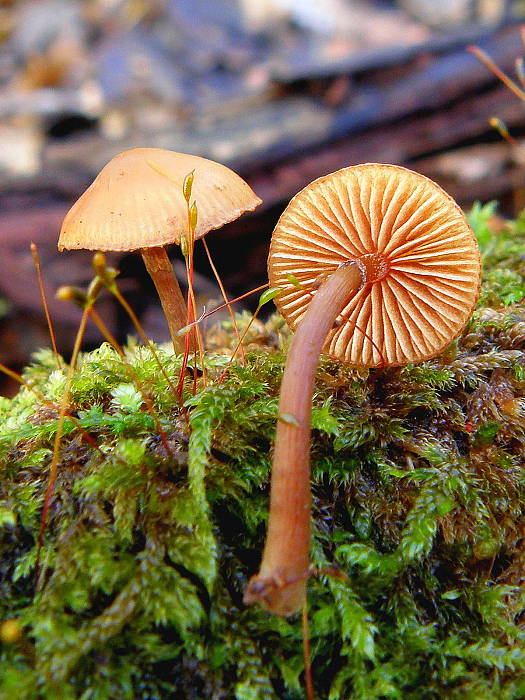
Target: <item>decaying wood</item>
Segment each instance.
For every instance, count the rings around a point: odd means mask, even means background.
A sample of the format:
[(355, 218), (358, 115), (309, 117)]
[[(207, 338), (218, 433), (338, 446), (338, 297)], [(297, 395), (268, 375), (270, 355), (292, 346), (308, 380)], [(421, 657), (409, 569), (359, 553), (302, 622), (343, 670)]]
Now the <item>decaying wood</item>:
[(16, 301), (18, 307), (27, 311), (37, 313), (41, 306), (34, 264), (30, 249), (31, 241), (37, 245), (39, 255), (44, 271), (44, 286), (51, 314), (70, 324), (78, 323), (78, 311), (70, 305), (55, 299), (55, 291), (61, 284), (85, 285), (92, 276), (91, 263), (91, 254), (82, 252), (78, 255), (68, 259), (68, 265), (64, 267), (64, 257), (56, 250), (56, 240), (64, 212), (64, 206), (40, 208), (34, 211), (20, 211), (2, 216), (1, 233), (3, 252), (0, 258), (0, 289), (5, 296)]
[[(292, 158), (298, 154), (379, 126), (390, 124), (425, 110), (435, 111), (464, 99), (475, 99), (475, 93), (482, 91), (495, 82), (494, 76), (464, 48), (443, 55), (422, 54), (409, 64), (400, 66), (400, 76), (387, 78), (381, 70), (350, 86), (349, 97), (334, 107), (317, 94), (305, 94), (303, 85), (300, 93), (289, 92), (261, 104), (238, 106), (238, 112), (226, 121), (220, 111), (198, 115), (191, 122), (146, 134), (137, 133), (109, 143), (101, 137), (95, 136), (85, 138), (73, 144), (49, 144), (44, 151), (45, 166), (51, 173), (72, 167), (73, 163), (93, 177), (111, 157), (121, 151), (147, 142), (152, 146), (199, 154), (223, 162), (246, 175), (257, 169)], [(522, 52), (523, 44), (517, 27), (507, 27), (479, 44), (504, 69), (511, 70), (515, 59)], [(325, 75), (327, 91), (336, 76)]]
[[(510, 126), (522, 124), (525, 113), (525, 106), (510, 96), (506, 88), (498, 85), (478, 96), (469, 95), (443, 112), (436, 112), (429, 115), (413, 116), (385, 127), (377, 127), (317, 149), (289, 160), (283, 165), (254, 173), (249, 179), (250, 185), (266, 203), (279, 201), (279, 197), (289, 198), (314, 178), (345, 166), (365, 162), (381, 162), (416, 166), (417, 159), (427, 154), (458, 146), (462, 141), (483, 135), (490, 136), (491, 130), (487, 121), (496, 114)], [(484, 195), (477, 193), (471, 184), (467, 196), (457, 191), (459, 201), (467, 203)], [(502, 144), (503, 149), (510, 153), (506, 144)]]
[(422, 55), (434, 55), (445, 54), (455, 51), (461, 51), (466, 45), (485, 41), (490, 38), (498, 27), (480, 23), (472, 23), (444, 33), (431, 35), (429, 39), (423, 42), (407, 45), (394, 45), (384, 48), (367, 51), (362, 51), (346, 56), (336, 63), (319, 60), (315, 61), (309, 57), (302, 57), (298, 56), (298, 60), (291, 65), (281, 65), (273, 73), (274, 78), (284, 83), (290, 83), (294, 81), (329, 78), (338, 75), (345, 75), (381, 69), (406, 63)]

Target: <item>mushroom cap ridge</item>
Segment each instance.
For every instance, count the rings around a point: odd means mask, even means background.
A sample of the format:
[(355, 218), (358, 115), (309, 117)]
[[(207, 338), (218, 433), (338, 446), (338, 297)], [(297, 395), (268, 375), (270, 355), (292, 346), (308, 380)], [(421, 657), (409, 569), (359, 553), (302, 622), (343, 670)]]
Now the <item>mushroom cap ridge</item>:
[(284, 290), (274, 301), (292, 329), (297, 326), (320, 282), (340, 265), (353, 260), (360, 261), (375, 272), (375, 280), (363, 286), (342, 311), (338, 325), (329, 334), (324, 349), (330, 356), (359, 366), (401, 365), (430, 358), (448, 346), (461, 332), (475, 306), (479, 294), (480, 276), (480, 257), (477, 243), (462, 211), (452, 198), (430, 179), (400, 166), (367, 163), (342, 169), (313, 181), (293, 198), (281, 216), (273, 233), (268, 264), (270, 284)]
[(195, 237), (200, 238), (208, 232), (238, 218), (243, 213), (254, 209), (262, 202), (242, 178), (225, 166), (205, 158), (157, 148), (136, 148), (119, 153), (103, 168), (93, 182), (70, 209), (63, 222), (58, 244), (59, 249), (82, 249), (108, 251), (128, 251), (180, 242), (181, 234), (187, 230), (187, 209), (182, 190), (185, 177), (194, 169), (195, 173), (191, 198), (197, 202), (198, 216)]

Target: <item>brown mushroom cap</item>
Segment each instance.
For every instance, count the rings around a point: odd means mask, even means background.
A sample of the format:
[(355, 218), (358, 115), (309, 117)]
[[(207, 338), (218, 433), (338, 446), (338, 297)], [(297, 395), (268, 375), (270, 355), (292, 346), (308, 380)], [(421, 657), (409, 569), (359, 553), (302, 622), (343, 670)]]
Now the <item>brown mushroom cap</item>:
[(270, 285), (285, 289), (275, 302), (291, 327), (296, 328), (320, 282), (340, 265), (356, 259), (366, 268), (370, 281), (361, 288), (343, 310), (337, 327), (330, 332), (324, 350), (335, 358), (360, 366), (398, 365), (424, 360), (439, 353), (460, 334), (477, 301), (480, 281), (480, 258), (476, 240), (460, 208), (440, 187), (426, 177), (401, 167), (381, 164), (366, 164), (346, 168), (315, 180), (293, 198), (277, 223), (270, 248), (269, 265)]
[(238, 218), (243, 213), (254, 209), (262, 202), (242, 178), (225, 166), (204, 158), (156, 148), (137, 148), (125, 151), (114, 157), (102, 170), (90, 186), (72, 207), (64, 219), (58, 245), (59, 249), (82, 249), (106, 251), (119, 251), (161, 246), (180, 242), (181, 234), (187, 230), (187, 208), (182, 189), (185, 177), (194, 169), (195, 175), (191, 198), (197, 202), (198, 216), (195, 237), (200, 238), (208, 232)]

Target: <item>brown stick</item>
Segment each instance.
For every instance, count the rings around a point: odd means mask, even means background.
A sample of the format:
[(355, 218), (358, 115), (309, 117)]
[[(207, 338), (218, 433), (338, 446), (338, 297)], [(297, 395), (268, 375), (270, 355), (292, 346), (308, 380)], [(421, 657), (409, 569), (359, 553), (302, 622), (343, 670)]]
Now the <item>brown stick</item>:
[(246, 358), (243, 345), (240, 341), (240, 333), (234, 311), (233, 310), (231, 301), (228, 298), (221, 278), (214, 263), (208, 246), (204, 236), (201, 240), (205, 250), (211, 268), (218, 284), (224, 300), (227, 306), (237, 339), (240, 344), (239, 346), (242, 365), (246, 367)]
[(306, 696), (307, 700), (315, 700), (315, 695), (313, 683), (311, 657), (311, 649), (309, 625), (308, 614), (308, 610), (306, 605), (304, 605), (302, 611), (302, 625), (303, 647), (304, 672)]
[(309, 563), (310, 529), (310, 471), (309, 464), (311, 417), (311, 406), (315, 374), (323, 344), (338, 315), (364, 282), (364, 275), (358, 263), (353, 262), (338, 268), (318, 290), (297, 328), (289, 350), (282, 381), (273, 461), (268, 531), (260, 572), (251, 579), (246, 590), (244, 600), (247, 604), (258, 602), (276, 614), (291, 615), (305, 605)]
[(62, 365), (61, 359), (57, 347), (55, 335), (44, 286), (38, 249), (35, 243), (31, 242), (30, 248), (36, 272), (41, 301), (47, 324), (56, 365), (58, 369), (61, 369)]
[(187, 310), (185, 301), (168, 256), (163, 247), (142, 248), (141, 251), (145, 266), (155, 285), (168, 325), (175, 352), (184, 352), (184, 338), (176, 334), (187, 324)]

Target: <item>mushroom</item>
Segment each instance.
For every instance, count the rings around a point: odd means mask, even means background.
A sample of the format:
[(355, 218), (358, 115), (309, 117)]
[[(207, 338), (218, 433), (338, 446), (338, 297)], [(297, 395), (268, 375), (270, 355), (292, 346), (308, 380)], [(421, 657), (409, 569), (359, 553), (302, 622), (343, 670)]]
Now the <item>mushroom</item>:
[(304, 607), (309, 566), (310, 513), (309, 458), (311, 407), (315, 373), (321, 349), (334, 358), (359, 366), (374, 367), (422, 361), (439, 353), (459, 335), (477, 302), (480, 279), (480, 258), (476, 241), (460, 208), (439, 186), (420, 174), (393, 165), (365, 164), (343, 169), (314, 181), (293, 198), (276, 224), (270, 248), (269, 275), (271, 286), (283, 289), (275, 302), (294, 332), (282, 380), (272, 471), (270, 509), (267, 537), (259, 573), (251, 578), (244, 596), (245, 603), (259, 602), (275, 614), (290, 615)]
[(127, 251), (140, 250), (146, 267), (156, 287), (168, 324), (175, 349), (183, 349), (183, 341), (177, 332), (187, 324), (186, 305), (164, 246), (173, 243), (180, 243), (182, 235), (188, 232), (188, 205), (183, 187), (186, 176), (194, 171), (192, 194), (198, 207), (198, 215), (194, 232), (194, 238), (200, 238), (208, 232), (236, 219), (244, 212), (253, 210), (262, 202), (242, 178), (225, 166), (204, 158), (156, 148), (136, 148), (120, 153), (107, 164), (68, 212), (62, 225), (58, 245), (58, 249), (84, 249), (102, 251)]

